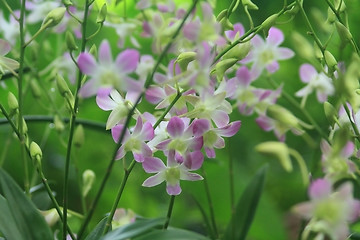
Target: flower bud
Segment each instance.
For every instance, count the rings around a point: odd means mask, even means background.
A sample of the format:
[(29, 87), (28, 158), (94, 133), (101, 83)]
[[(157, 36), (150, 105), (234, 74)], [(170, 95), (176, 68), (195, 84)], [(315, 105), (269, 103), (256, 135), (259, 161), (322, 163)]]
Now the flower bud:
[(62, 121), (58, 115), (55, 115), (54, 118), (54, 122), (55, 130), (58, 132), (62, 132), (65, 128), (63, 121)]
[(187, 69), (188, 64), (194, 60), (195, 60), (196, 56), (196, 53), (194, 52), (182, 52), (184, 53), (180, 53), (176, 61), (179, 65), (182, 71), (186, 71)]
[(67, 31), (65, 36), (67, 48), (71, 51), (74, 51), (78, 49), (77, 45), (76, 45), (74, 37), (72, 33), (68, 31)]
[(341, 13), (345, 11), (346, 9), (345, 1), (343, 0), (334, 0), (334, 8), (340, 12)]
[(86, 197), (88, 193), (91, 189), (96, 177), (95, 173), (92, 170), (88, 169), (84, 171), (82, 177), (83, 184), (82, 191), (82, 196), (85, 197)]
[(299, 120), (288, 110), (278, 105), (270, 105), (267, 110), (267, 115), (271, 118), (276, 120), (285, 125), (285, 126), (298, 128), (299, 126)]
[(342, 24), (338, 21), (336, 21), (335, 24), (336, 28), (340, 38), (343, 42), (347, 42), (352, 40), (353, 37), (348, 28), (347, 28)]
[(102, 24), (106, 19), (107, 11), (107, 7), (106, 3), (104, 3), (99, 12), (96, 20), (96, 23)]
[(337, 19), (336, 15), (335, 14), (331, 9), (329, 6), (328, 11), (327, 19), (326, 21), (331, 24), (333, 24)]
[(328, 102), (324, 102), (324, 109), (325, 115), (331, 126), (333, 128), (335, 124), (336, 120), (336, 109)]
[(46, 28), (54, 27), (55, 26), (60, 23), (63, 18), (66, 11), (66, 8), (64, 7), (58, 7), (49, 12), (48, 14), (45, 18), (42, 24), (42, 26), (46, 26)]
[(56, 81), (58, 89), (60, 93), (63, 97), (66, 97), (67, 94), (71, 94), (72, 96), (72, 94), (66, 82), (63, 77), (59, 74), (56, 74)]
[(63, 3), (65, 7), (68, 7), (73, 5), (72, 1), (70, 0), (63, 0)]
[(31, 80), (30, 83), (30, 87), (32, 94), (35, 99), (40, 99), (42, 95), (42, 92), (36, 80)]
[(258, 10), (258, 8), (256, 4), (255, 4), (250, 0), (242, 0), (242, 4), (245, 8), (245, 6), (250, 10)]
[(41, 164), (42, 155), (42, 151), (38, 144), (34, 142), (31, 142), (30, 145), (29, 149), (31, 158), (37, 163), (35, 164)]
[(256, 146), (255, 149), (258, 152), (265, 155), (277, 158), (280, 162), (280, 163), (285, 170), (285, 171), (290, 172), (294, 169), (293, 168), (289, 153), (289, 150), (286, 144), (282, 142), (268, 141), (270, 142), (264, 142)]
[(44, 216), (46, 222), (50, 227), (54, 225), (60, 218), (58, 213), (56, 209), (55, 208), (51, 208), (53, 209), (50, 209), (46, 211), (42, 211), (40, 210), (41, 215)]
[(278, 17), (278, 14), (274, 14), (270, 16), (261, 24), (261, 26), (265, 33), (266, 37), (268, 36), (268, 32), (270, 28), (274, 25)]
[(321, 50), (318, 45), (314, 42), (314, 51), (315, 57), (320, 60), (324, 59), (323, 58), (323, 55)]
[(309, 60), (313, 58), (314, 56), (314, 49), (313, 47), (304, 36), (295, 31), (291, 34), (291, 39), (293, 43), (293, 45), (298, 55), (299, 55), (303, 58)]
[(216, 64), (215, 69), (217, 80), (217, 81), (221, 81), (226, 71), (239, 61), (235, 58), (229, 58), (231, 59), (226, 59), (222, 60)]
[(8, 102), (10, 113), (12, 113), (16, 112), (19, 107), (19, 105), (17, 99), (13, 93), (11, 92), (9, 92), (8, 97)]
[(76, 128), (74, 134), (74, 145), (79, 148), (83, 145), (85, 139), (85, 135), (83, 127), (80, 123)]
[(247, 41), (247, 42), (239, 44), (234, 47), (227, 52), (223, 57), (223, 59), (227, 59), (234, 58), (238, 59), (239, 61), (245, 58), (249, 52), (251, 48), (251, 45), (250, 41)]
[(337, 64), (337, 62), (335, 58), (329, 51), (325, 50), (324, 55), (325, 61), (328, 67), (333, 70), (334, 68)]

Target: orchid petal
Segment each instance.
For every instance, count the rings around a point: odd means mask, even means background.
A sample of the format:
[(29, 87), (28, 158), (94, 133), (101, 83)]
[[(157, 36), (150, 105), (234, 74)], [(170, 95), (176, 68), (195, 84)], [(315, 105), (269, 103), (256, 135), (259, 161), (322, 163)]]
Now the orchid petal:
[(195, 170), (199, 169), (202, 165), (204, 160), (204, 157), (201, 151), (197, 151), (193, 152), (186, 154), (184, 164), (185, 167), (190, 170)]
[(139, 61), (140, 55), (138, 51), (133, 49), (129, 49), (125, 50), (117, 56), (116, 60), (116, 64), (119, 69), (120, 72), (123, 73), (129, 73), (135, 71)]
[(143, 182), (142, 186), (147, 187), (152, 187), (158, 185), (164, 181), (165, 181), (164, 173), (160, 172), (155, 175), (148, 178)]
[(150, 173), (155, 173), (163, 171), (166, 167), (162, 160), (158, 158), (154, 157), (145, 157), (145, 161), (142, 163), (143, 169), (144, 167), (145, 172)]
[(181, 192), (182, 191), (180, 186), (179, 181), (178, 183), (174, 185), (170, 185), (168, 182), (167, 185), (166, 189), (168, 194), (171, 195), (179, 195)]
[(99, 48), (98, 56), (99, 58), (99, 62), (104, 65), (111, 65), (112, 63), (112, 56), (109, 42), (107, 41), (109, 40), (103, 40)]
[(304, 83), (308, 83), (318, 74), (316, 70), (312, 65), (308, 64), (302, 64), (299, 70), (300, 78)]
[(277, 46), (281, 44), (284, 40), (284, 36), (281, 30), (278, 29), (274, 27), (271, 27), (268, 34), (267, 41), (271, 46)]
[(170, 136), (174, 138), (181, 136), (183, 133), (185, 128), (185, 124), (184, 124), (183, 120), (176, 116), (175, 116), (171, 118), (167, 126), (167, 130)]
[(95, 59), (91, 54), (87, 53), (81, 53), (78, 58), (78, 66), (82, 73), (90, 76), (94, 75), (98, 69), (98, 65)]
[(185, 171), (183, 172), (181, 172), (180, 180), (181, 178), (181, 180), (196, 181), (203, 180), (203, 177), (202, 176), (198, 174)]

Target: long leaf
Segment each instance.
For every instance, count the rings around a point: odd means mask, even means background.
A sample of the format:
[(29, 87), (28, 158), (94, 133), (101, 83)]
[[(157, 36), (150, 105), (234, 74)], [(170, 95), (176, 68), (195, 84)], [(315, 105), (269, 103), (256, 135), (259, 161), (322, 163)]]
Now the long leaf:
[(181, 229), (174, 228), (170, 228), (166, 230), (159, 230), (159, 229), (149, 232), (151, 233), (146, 234), (134, 239), (135, 240), (147, 240), (151, 239), (162, 240), (170, 240), (168, 239), (175, 240), (210, 240), (210, 239), (200, 234), (194, 232)]
[(121, 240), (135, 237), (145, 233), (155, 227), (160, 226), (164, 223), (165, 219), (163, 218), (158, 218), (156, 219), (141, 219), (137, 220), (133, 223), (128, 224), (114, 230), (105, 235), (102, 239), (103, 240)]
[(100, 239), (105, 228), (107, 221), (108, 217), (106, 217), (102, 219), (93, 230), (85, 239), (86, 240), (96, 240)]
[(241, 240), (245, 239), (251, 225), (259, 202), (263, 189), (267, 167), (267, 165), (257, 171), (256, 175), (253, 177), (252, 181), (248, 184), (238, 202), (236, 208), (235, 213), (228, 226), (224, 239), (228, 239)]
[(26, 238), (21, 235), (18, 228), (14, 218), (9, 208), (7, 200), (2, 196), (0, 194), (0, 231), (4, 236), (5, 238), (10, 240), (12, 239), (17, 240), (17, 239), (21, 240), (25, 240)]
[(44, 240), (53, 239), (53, 237), (50, 229), (46, 223), (44, 218), (39, 212), (33, 203), (26, 197), (24, 193), (11, 177), (7, 174), (4, 170), (0, 169), (0, 184), (4, 194), (4, 196), (7, 200), (9, 208), (19, 229), (20, 234), (25, 237), (25, 239), (33, 240), (37, 240), (41, 239)]

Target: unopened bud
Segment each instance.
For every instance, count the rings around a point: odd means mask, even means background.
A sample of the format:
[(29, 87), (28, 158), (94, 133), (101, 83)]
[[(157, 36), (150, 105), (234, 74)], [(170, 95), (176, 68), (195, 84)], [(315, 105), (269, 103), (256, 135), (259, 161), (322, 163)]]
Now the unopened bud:
[(96, 20), (97, 23), (102, 24), (106, 19), (107, 11), (107, 7), (106, 3), (104, 3), (99, 12)]
[(68, 31), (67, 31), (65, 36), (67, 48), (71, 51), (74, 51), (78, 49), (77, 45), (76, 45), (74, 37), (72, 33)]
[(82, 146), (85, 140), (85, 135), (83, 127), (80, 123), (76, 128), (74, 134), (74, 145), (79, 148)]
[(333, 24), (337, 19), (336, 15), (335, 14), (330, 7), (328, 8), (327, 21), (328, 23)]
[(64, 97), (68, 94), (72, 94), (65, 80), (60, 74), (56, 74), (56, 81), (58, 89), (61, 95)]
[(35, 99), (40, 99), (42, 94), (42, 92), (36, 80), (31, 80), (30, 82), (30, 86), (32, 94)]
[(238, 59), (236, 58), (229, 58), (231, 59), (226, 59), (222, 60), (216, 64), (215, 69), (217, 80), (217, 81), (221, 81), (226, 71), (232, 67), (232, 66), (238, 62)]
[(245, 58), (248, 54), (251, 49), (251, 45), (250, 41), (247, 41), (247, 42), (239, 44), (234, 47), (227, 52), (223, 57), (223, 59), (226, 59), (235, 58), (239, 60), (241, 60)]
[(66, 11), (66, 8), (64, 7), (58, 7), (49, 12), (47, 16), (45, 18), (43, 22), (42, 26), (46, 26), (46, 28), (54, 27), (55, 26), (60, 23), (63, 18)]
[(340, 38), (343, 42), (347, 42), (352, 40), (353, 37), (348, 28), (347, 28), (342, 24), (338, 21), (336, 21), (335, 24), (336, 28)]
[(337, 62), (335, 58), (329, 51), (325, 50), (324, 53), (324, 55), (325, 61), (328, 67), (333, 70), (334, 68), (337, 64)]
[(265, 33), (266, 37), (268, 36), (268, 32), (270, 28), (274, 25), (275, 25), (276, 21), (278, 17), (278, 14), (274, 14), (270, 16), (261, 24), (261, 26)]
[(196, 53), (194, 52), (182, 52), (184, 53), (180, 53), (176, 61), (179, 65), (182, 71), (186, 71), (187, 69), (188, 64), (194, 60), (195, 60), (196, 56)]
[(316, 58), (320, 60), (323, 59), (323, 55), (321, 50), (318, 45), (314, 42), (314, 53)]
[(42, 156), (42, 151), (38, 144), (34, 142), (31, 142), (30, 145), (29, 149), (31, 158), (38, 164), (42, 163), (41, 162)]
[(277, 158), (282, 166), (287, 172), (292, 172), (293, 168), (289, 153), (289, 150), (286, 144), (282, 142), (268, 141), (270, 142), (265, 142), (257, 145), (255, 148), (256, 151), (262, 154), (273, 157)]
[(63, 122), (58, 115), (55, 115), (54, 118), (54, 122), (55, 130), (59, 132), (62, 132), (65, 128), (65, 127)]
[(13, 93), (11, 92), (9, 92), (8, 97), (8, 102), (10, 113), (12, 113), (16, 112), (19, 107), (19, 105), (17, 99)]
[(334, 5), (335, 9), (339, 11), (341, 13), (345, 11), (346, 9), (345, 1), (343, 0), (334, 0)]
[(304, 36), (295, 31), (291, 34), (291, 39), (293, 43), (293, 45), (298, 55), (305, 59), (312, 59), (314, 55), (314, 49), (313, 47)]
[(293, 127), (298, 128), (299, 126), (299, 120), (288, 110), (278, 105), (270, 105), (267, 109), (267, 114), (269, 117), (278, 121), (284, 125), (288, 127)]
[(63, 0), (63, 3), (65, 7), (68, 7), (73, 5), (72, 1), (70, 0)]
[(250, 0), (242, 0), (242, 4), (245, 8), (246, 5), (248, 9), (251, 10), (258, 10), (258, 8), (256, 4), (255, 4)]
[(57, 223), (60, 218), (58, 213), (56, 209), (55, 208), (51, 208), (53, 209), (50, 209), (46, 211), (42, 211), (40, 210), (41, 215), (44, 216), (46, 222), (50, 227)]
[(325, 115), (331, 126), (333, 128), (336, 121), (336, 109), (328, 102), (324, 102), (324, 109)]
[(96, 177), (95, 173), (92, 170), (88, 169), (84, 171), (82, 177), (83, 183), (82, 192), (82, 196), (85, 197), (86, 197), (88, 193), (91, 189)]

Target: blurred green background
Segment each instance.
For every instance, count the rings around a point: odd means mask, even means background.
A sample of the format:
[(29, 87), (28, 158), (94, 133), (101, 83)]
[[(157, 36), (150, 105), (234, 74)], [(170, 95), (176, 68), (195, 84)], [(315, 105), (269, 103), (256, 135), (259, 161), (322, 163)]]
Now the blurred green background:
[[(229, 159), (233, 159), (233, 171), (235, 183), (235, 200), (239, 198), (244, 188), (257, 170), (265, 164), (269, 163), (264, 191), (254, 221), (247, 239), (253, 240), (284, 239), (295, 239), (301, 222), (290, 213), (291, 206), (307, 199), (306, 190), (302, 183), (299, 170), (296, 164), (293, 172), (286, 173), (275, 159), (268, 159), (254, 151), (254, 146), (264, 141), (276, 139), (272, 132), (266, 133), (256, 125), (254, 116), (250, 117), (242, 116), (235, 109), (231, 116), (231, 120), (242, 120), (242, 126), (238, 134), (227, 140), (227, 148), (217, 151), (216, 160), (206, 160), (204, 166), (207, 182), (210, 188), (217, 224), (220, 232), (224, 232), (231, 215), (231, 205), (229, 179)], [(92, 169), (96, 174), (96, 181), (87, 198), (89, 204), (95, 195), (113, 153), (115, 145), (109, 131), (85, 128), (85, 141), (82, 147), (73, 149), (70, 177), (70, 209), (77, 212), (82, 212), (77, 178), (85, 169)], [(53, 124), (46, 122), (34, 123), (28, 122), (29, 136), (43, 148), (43, 166), (45, 174), (60, 203), (62, 199), (62, 189), (66, 148), (67, 132), (59, 133), (55, 131)], [(166, 193), (164, 184), (151, 188), (140, 187), (142, 183), (148, 176), (138, 163), (131, 174), (119, 207), (132, 210), (139, 215), (150, 218), (165, 216), (170, 198)], [(209, 205), (205, 194), (204, 181), (194, 182), (182, 181), (183, 193), (176, 198), (171, 225), (205, 233), (204, 222), (196, 202), (200, 202), (208, 214)], [(5, 162), (3, 166), (18, 182), (22, 187), (24, 168), (19, 144), (8, 125), (0, 123), (0, 160)], [(122, 162), (118, 161), (115, 166), (91, 223), (92, 227), (110, 210), (123, 176)], [(299, 66), (307, 61), (297, 56), (287, 62), (281, 62), (280, 69), (273, 77), (276, 82), (284, 84), (284, 90), (292, 94), (303, 86), (298, 75)], [(299, 151), (316, 177), (321, 155), (319, 148), (310, 148), (302, 138), (288, 132), (286, 141), (290, 147)], [(42, 43), (45, 39), (50, 40), (51, 45), (40, 45), (37, 58), (41, 70), (64, 49), (63, 35), (43, 34), (39, 39)], [(325, 22), (327, 15), (326, 1), (304, 1), (304, 6), (322, 41), (326, 41), (328, 34), (321, 29), (321, 21)], [(287, 21), (289, 17), (280, 18), (277, 26), (286, 34), (284, 46), (294, 49), (290, 36), (295, 29), (312, 43), (310, 36), (305, 36), (308, 30), (301, 15), (297, 14), (292, 21)], [(24, 102), (24, 115), (46, 115), (50, 113), (43, 106), (52, 108), (45, 96), (35, 101), (27, 84)], [(78, 117), (105, 123), (109, 113), (101, 110), (97, 107), (94, 98), (82, 100)], [(253, 0), (260, 10), (251, 12), (256, 26), (268, 17), (282, 8), (283, 1), (267, 1)], [(326, 132), (327, 122), (323, 114), (322, 105), (317, 103), (315, 96), (311, 95), (308, 100), (308, 110)], [(355, 9), (360, 9), (359, 1), (348, 0), (349, 22), (354, 38), (359, 41), (359, 30), (356, 25), (359, 19)], [(48, 94), (55, 100), (55, 104), (59, 109), (63, 104), (63, 100), (58, 93), (53, 80), (37, 79), (47, 86)], [(33, 200), (40, 209), (47, 209), (52, 205), (42, 189), (33, 194)], [(335, 39), (329, 46), (339, 60), (348, 61), (352, 51), (348, 46), (342, 53), (338, 52), (340, 42)], [(104, 28), (100, 34), (90, 42), (98, 44), (104, 38), (108, 38), (115, 48), (117, 36), (112, 29)], [(8, 90), (17, 93), (13, 80), (6, 80), (7, 89), (0, 88), (0, 102), (6, 106)], [(232, 23), (241, 22), (248, 30), (248, 19), (240, 6), (231, 17)], [(283, 106), (291, 108), (296, 116), (304, 120), (303, 115), (295, 110), (285, 99), (280, 98), (279, 103)], [(230, 1), (218, 1), (215, 12), (218, 13), (229, 6)], [(258, 79), (255, 85), (265, 88), (272, 88), (265, 79)], [(313, 130), (308, 133), (319, 143), (320, 138)], [(130, 15), (136, 11), (129, 9), (134, 5), (128, 4)], [(74, 217), (71, 224), (78, 225), (78, 221)], [(142, 52), (150, 53), (150, 47)], [(35, 170), (30, 165), (30, 174)], [(36, 27), (29, 29), (33, 34)], [(32, 53), (27, 51), (29, 59)], [(5, 9), (1, 2), (0, 9)], [(121, 11), (121, 5), (116, 11)], [(40, 181), (35, 179), (37, 185)]]

